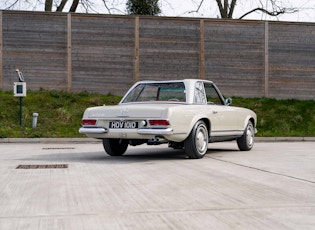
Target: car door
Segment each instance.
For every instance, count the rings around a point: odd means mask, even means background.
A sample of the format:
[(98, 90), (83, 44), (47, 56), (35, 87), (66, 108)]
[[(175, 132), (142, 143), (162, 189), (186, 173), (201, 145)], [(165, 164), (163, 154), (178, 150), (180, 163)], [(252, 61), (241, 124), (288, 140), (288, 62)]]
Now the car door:
[(237, 112), (234, 108), (226, 105), (224, 99), (221, 94), (213, 83), (208, 82), (204, 82), (204, 87), (207, 103), (207, 109), (209, 112), (209, 116), (211, 124), (211, 136), (229, 136), (234, 135), (239, 132), (238, 130), (239, 124)]

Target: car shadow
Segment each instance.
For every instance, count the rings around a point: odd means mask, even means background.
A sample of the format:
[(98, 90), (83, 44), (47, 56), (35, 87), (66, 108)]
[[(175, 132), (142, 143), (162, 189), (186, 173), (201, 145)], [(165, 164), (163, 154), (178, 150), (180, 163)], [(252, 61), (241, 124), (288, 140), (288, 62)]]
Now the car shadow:
[[(17, 159), (15, 159), (21, 163), (26, 162), (25, 164), (40, 162), (46, 164), (56, 164), (60, 163), (64, 164), (79, 163), (104, 164), (111, 164), (115, 163), (120, 164), (128, 164), (132, 163), (161, 161), (184, 160), (193, 160), (189, 159), (183, 150), (177, 150), (169, 148), (151, 148), (133, 149), (128, 151), (122, 156), (109, 156), (103, 151), (88, 152), (84, 151), (84, 152), (77, 151), (74, 148), (72, 151), (58, 152), (54, 152), (53, 150), (45, 151), (41, 154), (34, 155)], [(211, 156), (211, 154), (221, 153), (228, 152), (238, 152), (238, 150), (229, 149), (221, 148), (209, 148), (206, 155)]]
[(15, 159), (21, 163), (26, 162), (25, 164), (29, 164), (39, 162), (42, 164), (50, 164), (63, 163), (61, 164), (69, 163), (90, 163), (94, 164), (115, 163), (132, 163), (148, 161), (178, 160), (182, 160), (187, 158), (183, 150), (171, 150), (173, 149), (165, 150), (155, 150), (153, 149), (147, 152), (141, 151), (137, 152), (137, 151), (127, 152), (122, 156), (113, 156), (107, 155), (104, 151), (90, 152), (82, 152), (74, 150), (70, 152), (61, 152), (45, 151), (41, 154), (33, 155), (32, 156)]

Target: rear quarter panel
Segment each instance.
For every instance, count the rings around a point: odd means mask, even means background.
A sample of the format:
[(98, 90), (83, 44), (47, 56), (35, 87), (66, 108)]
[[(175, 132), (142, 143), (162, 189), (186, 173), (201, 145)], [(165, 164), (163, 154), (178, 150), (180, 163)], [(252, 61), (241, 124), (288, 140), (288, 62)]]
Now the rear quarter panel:
[(179, 106), (171, 108), (169, 110), (168, 118), (170, 122), (172, 129), (173, 127), (174, 135), (172, 136), (168, 136), (167, 138), (174, 141), (182, 141), (186, 139), (187, 138), (196, 122), (201, 119), (208, 119), (208, 115), (209, 116), (211, 111), (207, 110), (206, 110), (204, 105), (181, 105), (183, 106)]

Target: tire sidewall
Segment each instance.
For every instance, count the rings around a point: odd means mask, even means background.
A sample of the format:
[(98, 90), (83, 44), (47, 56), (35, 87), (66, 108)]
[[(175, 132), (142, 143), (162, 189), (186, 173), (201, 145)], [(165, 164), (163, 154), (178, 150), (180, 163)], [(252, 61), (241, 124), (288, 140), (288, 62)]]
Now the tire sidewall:
[[(197, 159), (201, 158), (206, 154), (207, 150), (208, 143), (209, 139), (207, 126), (206, 126), (205, 122), (204, 122), (200, 120), (196, 123), (187, 139), (185, 140), (184, 145), (184, 149), (189, 158)], [(201, 134), (199, 133), (201, 132), (204, 134), (202, 135), (206, 140), (206, 146), (204, 146), (201, 152), (200, 149), (196, 142), (197, 142), (197, 135)]]
[(108, 154), (112, 156), (120, 156), (124, 154), (128, 147), (128, 140), (120, 139), (103, 139), (103, 146), (104, 148), (107, 153)]
[[(237, 141), (238, 146), (241, 151), (248, 151), (252, 149), (254, 144), (254, 127), (252, 122), (250, 121), (248, 121), (248, 123), (243, 134)], [(247, 134), (250, 129), (250, 135), (247, 135)], [(252, 139), (251, 141), (247, 138), (251, 138)]]

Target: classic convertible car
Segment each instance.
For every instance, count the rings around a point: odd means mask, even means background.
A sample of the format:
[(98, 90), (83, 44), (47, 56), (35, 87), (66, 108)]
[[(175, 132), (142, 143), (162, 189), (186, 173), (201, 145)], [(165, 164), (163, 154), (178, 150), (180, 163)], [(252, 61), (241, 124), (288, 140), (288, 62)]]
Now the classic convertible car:
[(184, 149), (185, 154), (190, 158), (201, 158), (207, 153), (208, 143), (212, 142), (236, 140), (238, 147), (241, 151), (246, 151), (251, 150), (254, 144), (254, 136), (256, 132), (256, 128), (257, 118), (255, 113), (248, 109), (228, 106), (233, 101), (229, 98), (225, 100), (219, 90), (213, 82), (205, 80), (191, 79), (183, 80), (159, 81), (141, 81), (134, 84), (122, 99), (118, 105), (110, 106), (103, 106), (87, 108), (84, 113), (82, 121), (82, 126), (79, 130), (80, 134), (85, 134), (89, 137), (102, 139), (104, 148), (107, 153), (112, 156), (120, 156), (124, 154), (127, 149), (128, 145), (136, 146), (142, 144), (154, 145), (168, 143), (168, 146), (175, 149)]

